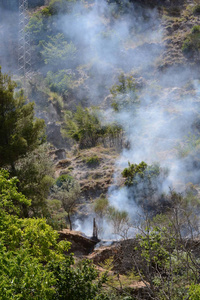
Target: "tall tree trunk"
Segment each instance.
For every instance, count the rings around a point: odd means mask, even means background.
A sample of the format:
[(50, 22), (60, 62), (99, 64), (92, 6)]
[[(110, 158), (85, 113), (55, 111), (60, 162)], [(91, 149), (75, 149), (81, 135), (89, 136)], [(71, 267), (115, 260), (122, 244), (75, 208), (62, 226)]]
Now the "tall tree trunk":
[(70, 213), (68, 211), (68, 219), (70, 227), (70, 230), (72, 230), (72, 221), (71, 223)]

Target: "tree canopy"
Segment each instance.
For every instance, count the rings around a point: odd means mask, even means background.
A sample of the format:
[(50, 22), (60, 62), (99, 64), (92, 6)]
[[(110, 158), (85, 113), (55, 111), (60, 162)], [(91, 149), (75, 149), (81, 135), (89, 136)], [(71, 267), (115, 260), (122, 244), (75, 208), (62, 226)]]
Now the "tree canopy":
[(44, 121), (40, 119), (35, 118), (34, 113), (34, 103), (26, 103), (26, 101), (23, 92), (15, 93), (16, 83), (12, 81), (10, 76), (2, 74), (1, 69), (0, 68), (0, 138), (0, 167), (4, 166), (9, 165), (14, 169), (15, 163), (18, 159), (27, 153), (33, 150), (40, 144), (44, 141), (45, 136), (44, 125)]

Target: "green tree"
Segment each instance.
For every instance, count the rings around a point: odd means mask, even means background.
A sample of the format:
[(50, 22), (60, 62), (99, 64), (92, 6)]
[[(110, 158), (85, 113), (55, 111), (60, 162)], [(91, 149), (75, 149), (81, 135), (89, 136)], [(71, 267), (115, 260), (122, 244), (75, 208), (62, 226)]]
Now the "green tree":
[(101, 235), (102, 234), (105, 227), (104, 221), (106, 221), (110, 226), (111, 229), (112, 227), (112, 232), (114, 235), (118, 235), (124, 239), (128, 239), (128, 231), (130, 230), (131, 226), (128, 214), (129, 213), (125, 211), (121, 211), (110, 205), (108, 199), (102, 194), (100, 197), (95, 200), (93, 209), (97, 217), (97, 221), (98, 225), (97, 227), (99, 235)]
[(171, 191), (169, 197), (171, 197), (172, 207), (167, 209), (164, 214), (151, 218), (147, 214), (145, 221), (139, 227), (141, 234), (137, 235), (137, 246), (133, 258), (136, 270), (144, 283), (152, 299), (169, 299), (173, 300), (192, 299), (198, 299), (199, 295), (199, 289), (197, 283), (199, 283), (199, 254), (195, 251), (196, 247), (196, 240), (198, 240), (199, 232), (199, 199), (195, 198), (194, 195), (188, 194), (185, 198), (179, 194)]
[(38, 261), (38, 259), (30, 255), (25, 249), (21, 249), (16, 252), (7, 251), (6, 247), (1, 244), (0, 242), (0, 298), (4, 300), (8, 300), (12, 299), (19, 300), (24, 299), (29, 300), (33, 299), (38, 300), (40, 299), (45, 300), (51, 300), (55, 292), (54, 286), (56, 282), (56, 280), (51, 272), (45, 268), (43, 264)]
[[(122, 175), (125, 179), (124, 183), (128, 188), (131, 196), (137, 204), (142, 205), (145, 210), (154, 210), (157, 208), (162, 210), (165, 205), (169, 205), (169, 201), (165, 198), (161, 188), (162, 184), (167, 177), (168, 173), (168, 169), (161, 169), (159, 165), (155, 163), (156, 164), (148, 165), (143, 161), (138, 164), (134, 164), (128, 163), (128, 167), (122, 171)], [(162, 201), (162, 205), (159, 204), (158, 200)]]
[(63, 209), (64, 209), (67, 214), (68, 222), (69, 222), (70, 230), (72, 230), (72, 226), (71, 215), (75, 212), (77, 208), (77, 204), (80, 202), (81, 192), (80, 186), (78, 182), (72, 177), (68, 175), (64, 175), (57, 179), (56, 183), (53, 188), (52, 198), (53, 197), (61, 201)]
[(74, 75), (68, 70), (59, 70), (59, 71), (54, 73), (50, 71), (47, 74), (46, 81), (48, 85), (52, 92), (57, 92), (55, 93), (63, 94), (67, 95), (68, 92), (71, 88), (73, 83)]
[(76, 53), (76, 48), (72, 42), (68, 43), (65, 39), (63, 34), (59, 33), (59, 34), (49, 38), (47, 42), (43, 44), (43, 49), (41, 53), (44, 59), (45, 64), (53, 66), (55, 70), (63, 69), (64, 65), (68, 66), (69, 64), (70, 63), (74, 61)]
[(186, 37), (186, 38), (183, 43), (182, 48), (182, 52), (187, 56), (196, 60), (199, 60), (200, 50), (200, 27), (199, 25), (195, 25), (191, 30), (191, 31)]
[(114, 207), (110, 206), (108, 209), (108, 219), (112, 225), (113, 229), (113, 234), (118, 235), (122, 238), (125, 239), (129, 238), (128, 237), (128, 231), (130, 230), (131, 226), (129, 217), (127, 211), (121, 211), (117, 209)]
[(9, 173), (4, 170), (0, 170), (0, 298), (3, 300), (8, 300), (12, 299), (19, 300), (25, 299), (29, 300), (33, 299), (38, 300), (71, 299), (83, 299), (87, 300), (98, 299), (108, 299), (100, 293), (102, 285), (106, 281), (106, 276), (98, 277), (98, 273), (88, 260), (75, 267), (75, 262), (72, 256), (65, 256), (64, 253), (69, 249), (70, 243), (63, 241), (58, 242), (58, 233), (49, 226), (44, 219), (33, 219), (29, 218), (25, 219), (20, 218), (21, 213), (20, 210), (22, 205), (30, 205), (30, 202), (22, 193), (18, 192), (17, 185), (18, 182), (16, 178), (9, 178)]
[(44, 120), (36, 119), (34, 115), (34, 104), (32, 103), (25, 104), (25, 99), (22, 91), (16, 95), (14, 92), (16, 85), (11, 79), (8, 75), (3, 75), (0, 68), (0, 167), (10, 165), (14, 171), (15, 169), (15, 163), (19, 158), (23, 156), (27, 153), (34, 150), (39, 145), (43, 142), (45, 136), (44, 125)]
[(85, 109), (80, 106), (78, 106), (76, 111), (73, 115), (70, 111), (66, 112), (65, 119), (65, 123), (63, 133), (66, 136), (70, 137), (76, 141), (79, 142), (79, 146), (82, 150), (82, 148), (87, 148), (96, 146), (97, 142), (101, 136), (105, 134), (105, 129), (103, 128), (99, 119), (96, 111), (91, 111), (87, 108)]
[(118, 78), (119, 82), (119, 84), (114, 84), (110, 90), (110, 91), (113, 97), (112, 107), (117, 112), (123, 109), (128, 110), (131, 108), (133, 111), (133, 106), (137, 107), (139, 103), (139, 98), (138, 100), (136, 85), (133, 76), (125, 76), (124, 73), (121, 73)]
[[(79, 299), (84, 300), (91, 300), (98, 299), (98, 295), (99, 295), (102, 284), (106, 282), (106, 276), (104, 275), (98, 279), (98, 273), (90, 261), (86, 260), (80, 263), (76, 268), (71, 268), (74, 264), (74, 260), (72, 256), (68, 256), (63, 264), (59, 264), (61, 263), (53, 264), (51, 269), (49, 270), (53, 271), (57, 280), (56, 289), (56, 293), (53, 299), (56, 300), (75, 300)], [(101, 299), (106, 299), (102, 297)]]
[(47, 154), (49, 150), (49, 145), (45, 143), (41, 145), (36, 149), (17, 161), (15, 167), (16, 170), (15, 173), (19, 180), (19, 189), (27, 198), (31, 199), (31, 206), (29, 207), (25, 206), (23, 210), (24, 216), (29, 216), (29, 215), (37, 217), (45, 216), (46, 217), (48, 213), (47, 202), (50, 187), (52, 186), (54, 181), (53, 176), (54, 175), (53, 168), (53, 163), (50, 158)]

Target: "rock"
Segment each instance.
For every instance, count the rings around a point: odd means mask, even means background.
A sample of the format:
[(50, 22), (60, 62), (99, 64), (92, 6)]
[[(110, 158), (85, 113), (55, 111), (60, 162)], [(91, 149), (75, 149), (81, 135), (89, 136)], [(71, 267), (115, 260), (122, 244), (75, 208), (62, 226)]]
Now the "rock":
[(55, 154), (58, 160), (66, 159), (66, 153), (65, 149), (57, 149), (55, 152)]
[(66, 153), (65, 149), (54, 149), (56, 150), (51, 150), (49, 154), (50, 154), (50, 155), (54, 161), (61, 160), (65, 160), (66, 158)]
[(64, 146), (67, 146), (66, 143), (62, 137), (60, 130), (61, 126), (62, 125), (55, 123), (57, 122), (48, 122), (47, 125), (47, 138), (48, 142), (52, 143), (55, 147), (60, 148)]

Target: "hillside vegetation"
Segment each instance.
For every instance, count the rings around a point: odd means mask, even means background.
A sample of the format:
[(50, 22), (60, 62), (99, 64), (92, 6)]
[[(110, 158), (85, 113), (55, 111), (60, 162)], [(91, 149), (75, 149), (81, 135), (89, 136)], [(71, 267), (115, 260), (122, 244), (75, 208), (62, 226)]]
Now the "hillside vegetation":
[[(20, 34), (29, 37), (24, 47), (30, 47), (31, 59), (31, 71), (26, 73), (26, 61), (23, 66), (24, 74), (20, 73), (18, 64), (19, 26), (13, 26), (13, 20), (20, 21), (17, 1), (0, 1), (0, 221), (0, 300), (16, 299), (111, 300), (149, 299), (160, 300), (200, 300), (199, 269), (200, 252), (199, 248), (200, 200), (200, 72), (200, 2), (188, 0), (134, 0), (130, 1), (28, 0), (27, 25)], [(90, 237), (85, 236), (73, 230), (81, 231)], [(93, 248), (99, 242), (98, 248)]]

